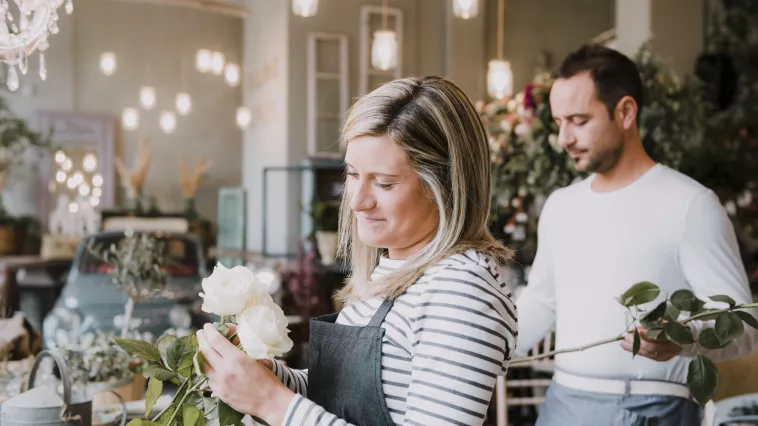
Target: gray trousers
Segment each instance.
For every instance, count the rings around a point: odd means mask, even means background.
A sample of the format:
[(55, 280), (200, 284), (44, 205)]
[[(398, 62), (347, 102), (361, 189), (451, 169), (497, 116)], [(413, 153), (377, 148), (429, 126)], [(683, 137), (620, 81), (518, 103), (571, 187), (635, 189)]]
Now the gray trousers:
[(553, 382), (549, 388), (545, 400), (540, 409), (540, 413), (536, 426), (699, 426), (702, 421), (702, 410), (694, 400), (665, 395), (620, 395), (591, 392), (573, 389)]

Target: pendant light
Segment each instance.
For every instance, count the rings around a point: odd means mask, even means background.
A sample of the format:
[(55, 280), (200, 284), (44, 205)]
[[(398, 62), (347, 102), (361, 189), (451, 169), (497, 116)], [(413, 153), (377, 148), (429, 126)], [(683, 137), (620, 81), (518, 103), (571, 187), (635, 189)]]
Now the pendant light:
[(373, 67), (384, 71), (394, 69), (397, 65), (398, 49), (397, 36), (396, 32), (388, 29), (388, 0), (384, 0), (383, 4), (382, 25), (382, 29), (375, 32), (371, 52), (371, 63)]
[(490, 96), (497, 99), (502, 99), (511, 96), (513, 91), (513, 74), (510, 62), (503, 60), (503, 54), (504, 0), (498, 0), (498, 28), (497, 43), (498, 55), (497, 59), (489, 61), (487, 79), (487, 89)]

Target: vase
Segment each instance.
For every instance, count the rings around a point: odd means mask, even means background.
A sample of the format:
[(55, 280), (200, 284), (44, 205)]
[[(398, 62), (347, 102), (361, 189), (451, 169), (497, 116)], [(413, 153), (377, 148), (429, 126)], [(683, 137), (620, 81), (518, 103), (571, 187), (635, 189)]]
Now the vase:
[(338, 236), (337, 232), (329, 231), (317, 231), (315, 232), (317, 246), (321, 259), (321, 263), (325, 265), (331, 265), (335, 263), (338, 241)]

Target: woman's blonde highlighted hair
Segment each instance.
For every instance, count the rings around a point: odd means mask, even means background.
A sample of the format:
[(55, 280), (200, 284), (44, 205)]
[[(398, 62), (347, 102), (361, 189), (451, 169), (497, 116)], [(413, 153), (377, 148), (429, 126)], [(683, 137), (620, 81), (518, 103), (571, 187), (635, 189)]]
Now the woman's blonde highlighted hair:
[(428, 267), (451, 255), (472, 249), (485, 255), (501, 265), (512, 259), (512, 252), (491, 236), (487, 226), (491, 200), (490, 152), (484, 128), (474, 107), (461, 89), (453, 83), (441, 77), (402, 78), (385, 84), (357, 100), (349, 110), (342, 132), (341, 142), (343, 150), (350, 141), (358, 137), (387, 135), (405, 151), (411, 167), (418, 175), (426, 192), (435, 203), (439, 213), (439, 225), (433, 240), (421, 250), (408, 259), (404, 265), (379, 279), (371, 282), (370, 277), (384, 249), (364, 245), (358, 237), (356, 218), (350, 207), (347, 193), (343, 193), (339, 217), (339, 256), (349, 261), (352, 272), (343, 288), (337, 293), (336, 298), (340, 303), (348, 303), (376, 296), (396, 298), (421, 277)]

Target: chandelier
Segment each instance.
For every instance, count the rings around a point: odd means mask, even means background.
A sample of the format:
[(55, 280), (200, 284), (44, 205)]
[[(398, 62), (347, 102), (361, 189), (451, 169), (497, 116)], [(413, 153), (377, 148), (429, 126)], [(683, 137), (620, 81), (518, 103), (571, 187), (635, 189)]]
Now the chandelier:
[(48, 36), (60, 32), (57, 23), (59, 18), (57, 10), (65, 2), (65, 12), (70, 15), (73, 11), (73, 0), (12, 0), (16, 12), (14, 17), (9, 0), (0, 0), (0, 61), (8, 64), (7, 85), (12, 92), (19, 88), (19, 71), (26, 76), (29, 66), (29, 56), (39, 49), (39, 76), (44, 81), (47, 76), (47, 71), (44, 53), (49, 48)]

